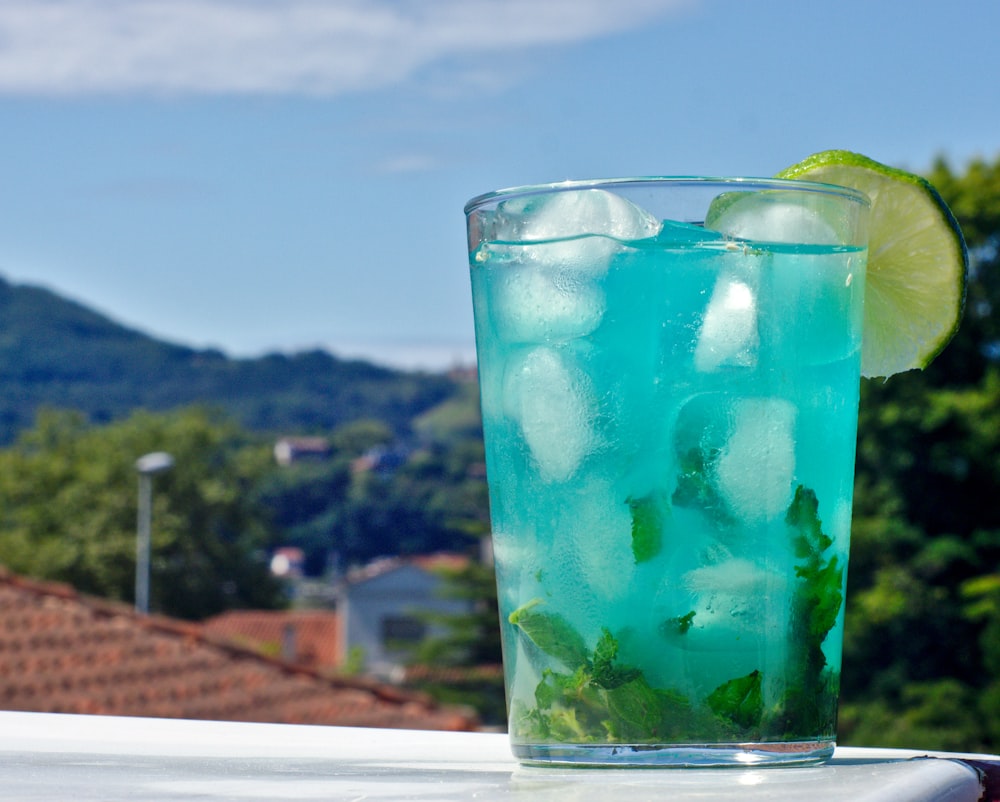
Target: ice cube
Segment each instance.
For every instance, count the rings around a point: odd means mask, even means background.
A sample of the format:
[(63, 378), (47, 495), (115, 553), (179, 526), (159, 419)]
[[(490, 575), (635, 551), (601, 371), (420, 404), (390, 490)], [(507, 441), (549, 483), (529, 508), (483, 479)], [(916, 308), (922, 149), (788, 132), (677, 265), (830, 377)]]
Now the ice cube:
[[(570, 338), (584, 336), (595, 330), (600, 323), (605, 309), (605, 299), (602, 289), (587, 279), (562, 265), (528, 265), (505, 267), (506, 273), (495, 285), (493, 305), (497, 335), (510, 342), (556, 342)], [(536, 246), (542, 248), (553, 246)]]
[(687, 590), (699, 596), (716, 595), (749, 597), (760, 594), (762, 590), (760, 572), (753, 562), (741, 558), (732, 558), (719, 562), (703, 565), (686, 573), (682, 579)]
[(703, 318), (694, 352), (694, 361), (696, 369), (703, 372), (712, 372), (728, 366), (752, 367), (756, 364), (759, 336), (757, 322), (756, 271), (741, 276), (722, 274), (718, 277)]
[(562, 481), (570, 477), (593, 446), (595, 438), (592, 427), (593, 407), (592, 391), (584, 373), (564, 359), (557, 350), (547, 347), (537, 347), (511, 359), (505, 372), (503, 396), (504, 413), (516, 421), (542, 479), (546, 481)]
[(730, 394), (723, 392), (706, 392), (695, 394), (684, 401), (679, 408), (674, 429), (674, 445), (678, 459), (683, 463), (695, 452), (699, 463), (703, 465), (708, 465), (725, 444), (732, 430), (732, 400)]
[(527, 263), (555, 269), (568, 267), (582, 275), (597, 277), (605, 273), (614, 255), (622, 249), (621, 242), (653, 237), (660, 231), (661, 223), (646, 211), (618, 195), (603, 189), (567, 190), (566, 191), (512, 199), (499, 204), (494, 217), (492, 237), (502, 248), (504, 243), (519, 243), (520, 258)]
[(545, 563), (544, 551), (538, 540), (537, 532), (529, 525), (517, 526), (515, 531), (494, 531), (491, 539), (497, 584), (503, 609), (513, 610), (525, 600), (539, 595), (538, 576)]
[(636, 568), (632, 545), (632, 517), (630, 509), (622, 500), (620, 492), (607, 480), (588, 480), (576, 497), (573, 519), (560, 529), (553, 550), (565, 567), (572, 566), (574, 570), (564, 572), (571, 586), (565, 589), (567, 594), (580, 597), (578, 607), (591, 598), (612, 599), (622, 598), (629, 592), (631, 580)]
[(583, 189), (558, 192), (512, 199), (500, 204), (493, 222), (493, 239), (502, 242), (535, 242), (565, 239), (589, 235), (600, 235), (626, 241), (653, 237), (660, 231), (661, 222), (644, 210), (617, 194), (601, 189)]
[(837, 231), (845, 229), (842, 205), (819, 193), (806, 193), (799, 191), (770, 190), (755, 193), (747, 192), (725, 193), (715, 200), (707, 215), (706, 227), (734, 238), (768, 242), (826, 245), (843, 244), (845, 240)]
[(782, 631), (787, 615), (782, 606), (769, 603), (769, 599), (780, 599), (786, 591), (788, 579), (785, 575), (747, 559), (731, 557), (723, 548), (706, 555), (703, 564), (685, 573), (681, 583), (692, 599), (689, 627), (683, 633), (666, 626), (663, 634), (671, 636), (680, 647), (696, 651), (728, 651), (740, 648), (754, 648), (754, 638)]
[(714, 472), (718, 491), (730, 510), (743, 522), (758, 523), (784, 514), (791, 500), (795, 470), (795, 433), (796, 407), (786, 400), (778, 398), (744, 398), (733, 404), (731, 433), (716, 460)]
[(477, 261), (494, 263), (503, 272), (493, 284), (493, 307), (497, 331), (509, 342), (554, 342), (591, 333), (599, 325), (606, 306), (603, 291), (594, 281), (605, 274), (614, 256), (625, 247), (620, 242), (654, 237), (662, 227), (659, 221), (626, 199), (605, 190), (592, 189), (566, 191), (511, 199), (500, 204), (488, 223), (490, 241), (477, 254)]

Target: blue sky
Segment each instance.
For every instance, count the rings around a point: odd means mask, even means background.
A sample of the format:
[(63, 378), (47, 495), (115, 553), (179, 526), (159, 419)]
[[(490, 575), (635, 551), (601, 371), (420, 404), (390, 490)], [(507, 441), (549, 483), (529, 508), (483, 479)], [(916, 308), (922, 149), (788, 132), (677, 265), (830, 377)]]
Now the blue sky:
[(846, 148), (920, 172), (941, 154), (958, 170), (974, 158), (1000, 155), (1000, 2), (917, 4), (902, 0), (842, 0), (835, 5), (781, 0), (157, 0), (0, 0), (0, 274), (12, 282), (44, 285), (163, 340), (245, 356), (318, 347), (399, 366), (438, 368), (471, 355), (473, 340), (462, 208), (471, 196), (502, 187), (564, 179), (656, 174), (769, 175), (819, 149)]

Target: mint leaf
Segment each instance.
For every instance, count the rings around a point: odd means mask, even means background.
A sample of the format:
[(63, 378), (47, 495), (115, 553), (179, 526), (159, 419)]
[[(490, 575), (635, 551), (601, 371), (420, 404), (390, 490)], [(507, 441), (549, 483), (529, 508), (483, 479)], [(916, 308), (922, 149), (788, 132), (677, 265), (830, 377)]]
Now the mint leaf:
[(751, 728), (759, 726), (763, 713), (762, 676), (760, 670), (756, 670), (743, 677), (731, 679), (714, 690), (706, 699), (706, 703), (713, 712), (742, 728)]
[(822, 531), (822, 524), (818, 516), (818, 500), (814, 491), (800, 484), (796, 489), (793, 499), (786, 514), (786, 524), (793, 529), (792, 543), (797, 558), (812, 558), (826, 550), (834, 541)]
[(834, 542), (823, 532), (818, 513), (818, 503), (815, 492), (799, 484), (786, 516), (786, 523), (792, 530), (792, 541), (795, 555), (804, 561), (794, 568), (799, 581), (793, 598), (792, 625), (793, 636), (802, 639), (811, 655), (809, 659), (815, 669), (821, 669), (826, 664), (820, 646), (835, 624), (843, 602), (843, 569), (835, 555), (824, 560), (824, 553)]
[(818, 501), (814, 491), (799, 484), (786, 514), (793, 550), (800, 562), (794, 567), (797, 580), (793, 594), (790, 627), (793, 653), (800, 655), (798, 662), (789, 666), (786, 677), (787, 691), (780, 704), (769, 713), (763, 729), (770, 735), (786, 739), (808, 738), (834, 734), (836, 717), (838, 675), (829, 670), (822, 645), (836, 623), (842, 606), (844, 569), (836, 555), (826, 556), (825, 552), (833, 545), (833, 540), (824, 532), (818, 513)]
[(609, 690), (617, 688), (640, 677), (642, 672), (638, 669), (616, 665), (618, 650), (618, 643), (607, 629), (604, 629), (595, 649), (592, 664), (592, 682), (599, 687)]
[(637, 499), (630, 496), (627, 500), (632, 516), (632, 547), (635, 563), (648, 561), (657, 555), (661, 550), (666, 517), (669, 509), (659, 494), (650, 494)]
[(802, 600), (803, 612), (807, 617), (806, 628), (810, 638), (821, 644), (835, 624), (843, 601), (842, 590), (843, 571), (836, 556), (832, 556), (827, 562), (816, 565), (796, 566), (796, 575), (806, 583)]
[[(726, 524), (732, 523), (733, 519), (715, 484), (710, 479), (711, 462), (707, 460), (701, 448), (693, 448), (681, 456), (677, 485), (671, 500), (677, 506), (700, 509), (717, 523)], [(717, 456), (718, 449), (709, 453), (713, 457)]]
[(696, 612), (693, 610), (682, 616), (679, 616), (667, 619), (659, 626), (662, 633), (667, 635), (674, 634), (682, 635), (687, 633), (693, 624), (693, 620)]
[[(710, 742), (734, 736), (734, 728), (752, 720), (755, 727), (760, 719), (760, 672), (728, 683), (713, 694), (714, 710), (707, 705), (694, 705), (679, 692), (650, 686), (641, 670), (619, 664), (619, 641), (605, 628), (592, 652), (570, 673), (545, 668), (535, 689), (533, 706), (518, 698), (512, 699), (509, 720), (510, 732), (515, 739), (538, 743), (605, 743)], [(523, 634), (532, 633), (540, 649), (544, 643), (551, 656), (562, 655), (560, 662), (579, 661), (581, 638), (560, 616), (538, 612), (536, 599), (510, 616)], [(562, 636), (573, 644), (568, 647), (559, 641)]]
[(543, 652), (554, 658), (571, 670), (588, 664), (588, 650), (582, 637), (565, 618), (557, 613), (538, 612), (535, 608), (544, 603), (539, 599), (535, 599), (512, 612), (508, 619), (510, 623), (518, 627), (523, 634)]
[(545, 741), (584, 742), (606, 739), (608, 715), (606, 692), (592, 684), (589, 672), (585, 667), (581, 667), (571, 675), (548, 670), (543, 671), (542, 678), (535, 690), (535, 708), (527, 711), (521, 706), (517, 707), (517, 717), (511, 716), (511, 731), (518, 737), (527, 737)]
[(673, 715), (675, 708), (686, 707), (686, 702), (679, 696), (650, 687), (641, 675), (634, 680), (606, 693), (609, 715), (606, 725), (611, 736), (617, 740), (626, 742), (631, 741), (639, 742), (656, 740), (664, 736), (672, 721), (676, 721), (679, 717)]

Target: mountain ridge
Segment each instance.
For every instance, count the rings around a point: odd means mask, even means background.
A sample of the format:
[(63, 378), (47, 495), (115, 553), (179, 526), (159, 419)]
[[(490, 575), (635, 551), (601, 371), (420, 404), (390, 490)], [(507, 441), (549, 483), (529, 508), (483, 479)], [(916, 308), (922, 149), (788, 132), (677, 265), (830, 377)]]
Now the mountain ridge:
[(361, 360), (344, 360), (318, 348), (289, 354), (272, 353), (250, 358), (232, 358), (217, 349), (200, 349), (162, 341), (119, 323), (81, 303), (40, 286), (12, 283), (0, 274), (0, 444), (10, 443), (20, 431), (31, 426), (39, 409), (47, 407), (77, 409), (94, 422), (110, 422), (141, 408), (157, 412), (198, 403), (222, 409), (250, 429), (282, 433), (324, 431), (358, 418), (380, 418), (402, 435), (413, 417), (454, 395), (458, 385), (445, 374), (400, 371)]

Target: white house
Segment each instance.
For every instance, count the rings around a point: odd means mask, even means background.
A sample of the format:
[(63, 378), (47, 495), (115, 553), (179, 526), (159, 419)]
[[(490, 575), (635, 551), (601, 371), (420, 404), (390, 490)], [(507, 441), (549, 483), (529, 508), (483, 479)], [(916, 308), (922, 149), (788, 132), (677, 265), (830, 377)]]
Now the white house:
[(356, 667), (368, 674), (390, 679), (402, 669), (411, 656), (411, 649), (425, 638), (442, 634), (442, 628), (429, 623), (424, 616), (428, 613), (459, 614), (472, 611), (468, 601), (444, 598), (441, 594), (444, 580), (436, 568), (458, 568), (468, 560), (458, 555), (435, 555), (415, 558), (390, 558), (379, 560), (346, 575), (339, 586), (337, 596), (337, 610), (341, 620), (339, 653), (349, 660), (359, 661)]
[(325, 459), (331, 456), (332, 450), (330, 444), (324, 437), (283, 437), (276, 442), (273, 450), (276, 462), (280, 465), (287, 466), (304, 459)]

